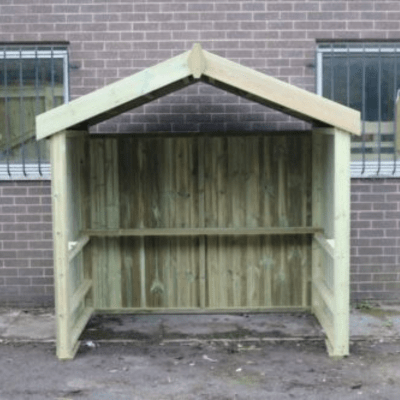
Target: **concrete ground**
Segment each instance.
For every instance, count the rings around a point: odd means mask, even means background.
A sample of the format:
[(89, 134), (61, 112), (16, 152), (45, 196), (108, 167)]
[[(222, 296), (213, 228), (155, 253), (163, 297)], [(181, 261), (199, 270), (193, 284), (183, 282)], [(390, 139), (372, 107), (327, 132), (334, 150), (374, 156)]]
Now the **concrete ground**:
[[(227, 337), (241, 339), (262, 338), (266, 340), (275, 339), (300, 339), (323, 339), (324, 333), (321, 327), (312, 315), (300, 313), (261, 313), (259, 314), (214, 315), (95, 315), (89, 322), (82, 336), (82, 340), (102, 341), (113, 340), (130, 341), (152, 339), (167, 340), (215, 339)], [(53, 310), (25, 310), (0, 308), (0, 342), (50, 342), (55, 341), (55, 319)], [(400, 339), (400, 306), (369, 307), (364, 305), (358, 309), (352, 309), (350, 317), (350, 334), (352, 340), (387, 339)]]
[(400, 307), (371, 307), (364, 305), (361, 309), (352, 310), (350, 322), (351, 340), (350, 356), (340, 360), (330, 359), (326, 354), (323, 331), (315, 319), (308, 314), (172, 315), (134, 315), (94, 316), (88, 324), (81, 338), (83, 342), (74, 361), (60, 362), (55, 356), (54, 313), (50, 310), (0, 310), (0, 400), (180, 400), (266, 400), (302, 400), (341, 399), (392, 400), (400, 397)]

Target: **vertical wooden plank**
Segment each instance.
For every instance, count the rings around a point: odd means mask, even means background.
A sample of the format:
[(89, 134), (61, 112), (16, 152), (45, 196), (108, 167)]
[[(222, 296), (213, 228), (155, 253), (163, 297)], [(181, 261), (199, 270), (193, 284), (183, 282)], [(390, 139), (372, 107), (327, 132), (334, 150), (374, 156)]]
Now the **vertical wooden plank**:
[[(178, 226), (182, 227), (186, 227), (190, 226), (190, 219), (189, 198), (190, 198), (189, 187), (188, 142), (186, 138), (178, 138), (176, 179), (177, 185), (177, 211), (176, 215), (178, 222)], [(179, 291), (181, 295), (180, 302), (180, 307), (188, 307), (190, 302), (190, 297), (192, 286), (190, 283), (191, 278), (189, 250), (190, 244), (190, 238), (181, 237), (177, 239), (179, 244), (177, 258), (178, 256), (179, 279), (178, 283), (179, 287)]]
[[(171, 218), (171, 213), (173, 201), (172, 190), (172, 166), (171, 164), (173, 159), (172, 152), (172, 138), (167, 138), (163, 140), (163, 164), (162, 173), (164, 200), (164, 226), (171, 228), (173, 227), (173, 222)], [(173, 273), (171, 254), (172, 238), (166, 238), (165, 246), (164, 265), (164, 280), (165, 290), (164, 303), (165, 307), (173, 307), (175, 304), (174, 299), (175, 295)]]
[[(203, 197), (204, 207), (204, 227), (214, 227), (219, 225), (216, 219), (218, 215), (217, 210), (217, 201), (216, 175), (218, 168), (216, 164), (217, 144), (217, 138), (205, 137), (203, 140), (204, 151), (199, 147), (199, 177), (204, 176), (199, 179), (200, 191), (202, 186), (204, 193)], [(216, 237), (207, 237), (205, 240), (207, 244), (207, 282), (204, 288), (204, 295), (208, 297), (204, 300), (204, 304), (208, 307), (216, 307), (218, 303), (217, 297), (218, 293), (217, 285), (219, 284)], [(202, 213), (199, 209), (199, 221), (201, 224)], [(200, 167), (201, 159), (203, 162), (204, 166)]]
[[(231, 193), (229, 187), (229, 160), (228, 156), (229, 138), (225, 137), (215, 138), (216, 144), (215, 143), (216, 169), (215, 175), (216, 183), (216, 201), (217, 223), (217, 227), (230, 227), (229, 213), (230, 197)], [(229, 299), (229, 293), (232, 293), (232, 285), (228, 284), (232, 281), (232, 275), (231, 264), (232, 254), (229, 250), (230, 237), (220, 237), (215, 239), (215, 255), (216, 269), (218, 272), (218, 284), (217, 288), (218, 296), (218, 303), (222, 307), (226, 307), (230, 304)]]
[[(105, 174), (104, 180), (105, 184), (105, 200), (106, 222), (106, 227), (110, 229), (120, 229), (120, 213), (119, 209), (120, 205), (119, 196), (119, 181), (118, 154), (117, 139), (106, 139), (104, 152), (105, 162), (104, 168)], [(107, 242), (108, 246), (107, 253), (107, 281), (103, 283), (108, 287), (109, 297), (108, 306), (112, 308), (120, 308), (122, 305), (121, 288), (121, 247), (119, 238), (110, 238)]]
[[(312, 185), (311, 176), (311, 160), (308, 154), (312, 154), (312, 134), (307, 134), (302, 139), (301, 164), (302, 165), (301, 172), (302, 184), (303, 189), (301, 209), (301, 226), (309, 226), (312, 224), (311, 217), (311, 209), (310, 205)], [(301, 279), (302, 283), (302, 306), (306, 307), (310, 305), (311, 270), (311, 266), (310, 262), (308, 249), (310, 245), (310, 240), (304, 234), (301, 239), (302, 257), (301, 265), (302, 277)]]
[[(137, 143), (139, 177), (138, 194), (137, 192), (138, 200), (138, 209), (137, 213), (138, 219), (138, 228), (142, 228), (146, 226), (146, 212), (145, 208), (147, 192), (146, 181), (146, 158), (145, 139), (140, 138)], [(139, 254), (140, 276), (140, 284), (141, 290), (140, 303), (141, 307), (147, 307), (146, 288), (146, 264), (145, 241), (144, 237), (139, 237)]]
[[(288, 209), (288, 167), (288, 139), (286, 135), (284, 136), (276, 137), (276, 153), (278, 158), (277, 162), (278, 172), (277, 170), (278, 180), (277, 194), (278, 210), (278, 226), (285, 227), (289, 226)], [(279, 289), (279, 305), (284, 305), (289, 304), (290, 288), (289, 283), (290, 279), (288, 267), (288, 237), (282, 236), (280, 242), (280, 262), (278, 275)]]
[[(324, 154), (323, 139), (323, 135), (313, 132), (312, 137), (312, 223), (313, 227), (317, 227), (322, 226), (323, 198), (323, 158)], [(321, 259), (321, 253), (317, 244), (313, 240), (312, 249), (312, 280), (318, 279)], [(318, 294), (314, 286), (312, 286), (312, 295), (311, 304), (313, 313), (317, 313), (318, 303)]]
[[(230, 221), (233, 227), (238, 227), (245, 226), (245, 194), (243, 188), (245, 184), (244, 174), (245, 162), (243, 151), (245, 147), (244, 137), (231, 137), (229, 140), (228, 154), (229, 164), (229, 171), (228, 184), (230, 188), (231, 199), (230, 204)], [(231, 237), (230, 242), (232, 258), (231, 260), (232, 280), (233, 302), (230, 306), (238, 307), (242, 305), (243, 265), (243, 260), (245, 256), (246, 252), (242, 244), (243, 238), (235, 237)]]
[[(245, 176), (246, 182), (246, 227), (260, 227), (260, 218), (259, 199), (260, 195), (259, 188), (259, 170), (260, 164), (258, 148), (259, 148), (259, 137), (248, 137), (246, 140), (246, 172)], [(246, 287), (247, 297), (246, 306), (251, 307), (256, 307), (260, 305), (260, 268), (258, 264), (260, 257), (260, 237), (255, 236), (246, 238), (247, 258), (246, 257), (247, 273), (247, 289)]]
[[(260, 181), (261, 191), (260, 196), (261, 200), (260, 209), (262, 224), (262, 226), (268, 227), (272, 226), (272, 205), (275, 199), (275, 190), (273, 184), (271, 169), (271, 137), (262, 136), (262, 144), (260, 147), (260, 168), (261, 172), (260, 177)], [(260, 270), (264, 279), (263, 281), (264, 305), (268, 307), (272, 306), (272, 271), (274, 267), (271, 248), (272, 250), (271, 238), (268, 236), (261, 238), (262, 248), (262, 252), (259, 264), (261, 269)]]
[[(120, 226), (127, 229), (139, 227), (139, 220), (142, 216), (138, 214), (140, 195), (140, 173), (138, 147), (138, 139), (130, 137), (120, 137), (118, 140), (118, 158), (120, 202), (119, 212)], [(121, 245), (122, 253), (121, 257), (122, 269), (121, 274), (122, 288), (121, 299), (123, 306), (130, 307), (139, 307), (141, 295), (140, 266), (140, 261), (139, 252), (140, 242), (139, 238), (121, 238)]]
[[(334, 184), (334, 230), (335, 256), (333, 269), (334, 301), (335, 305), (334, 316), (334, 347), (332, 356), (344, 356), (349, 354), (349, 286), (350, 236), (350, 139), (350, 134), (335, 128), (334, 143), (334, 167), (335, 171)], [(326, 197), (332, 195), (325, 193)]]
[[(104, 139), (91, 140), (91, 191), (92, 227), (95, 229), (106, 229), (105, 191), (104, 168), (105, 161), (104, 158), (104, 151), (105, 143)], [(109, 293), (107, 289), (107, 269), (108, 247), (108, 239), (104, 238), (97, 238), (92, 243), (93, 248), (94, 286), (95, 308), (104, 308), (108, 307), (108, 299)]]
[[(192, 161), (191, 168), (192, 172), (191, 179), (193, 183), (192, 190), (192, 221), (191, 226), (196, 226), (200, 228), (205, 228), (205, 185), (204, 181), (205, 161), (205, 138), (202, 137), (194, 140), (192, 152)], [(205, 308), (206, 304), (206, 238), (203, 236), (192, 240), (192, 262), (196, 276), (198, 276), (198, 294), (195, 296), (199, 299), (193, 303), (201, 308)], [(197, 270), (197, 263), (198, 265), (198, 273)]]
[(67, 182), (67, 150), (66, 133), (62, 132), (50, 137), (52, 176), (53, 234), (54, 252), (55, 301), (56, 308), (57, 354), (59, 359), (69, 359), (74, 357), (71, 340), (71, 332), (70, 309), (69, 305), (70, 287), (68, 265), (68, 222), (69, 220), (67, 198), (68, 193)]
[[(164, 154), (165, 164), (163, 170), (165, 193), (165, 226), (171, 228), (176, 227), (175, 210), (175, 193), (176, 195), (175, 184), (174, 163), (175, 157), (174, 153), (175, 147), (175, 138), (167, 138), (164, 142)], [(166, 307), (177, 307), (176, 268), (176, 242), (175, 238), (168, 238), (165, 259), (165, 265), (164, 282), (166, 286), (166, 291), (165, 301)]]

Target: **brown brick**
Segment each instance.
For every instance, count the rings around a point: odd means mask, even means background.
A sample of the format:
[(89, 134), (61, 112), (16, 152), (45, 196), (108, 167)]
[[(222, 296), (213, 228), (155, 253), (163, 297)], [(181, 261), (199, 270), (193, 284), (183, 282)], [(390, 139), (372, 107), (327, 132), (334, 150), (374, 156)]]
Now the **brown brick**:
[(173, 19), (175, 21), (199, 21), (200, 19), (200, 15), (197, 13), (191, 13), (187, 12), (189, 13), (178, 13), (174, 14)]
[(372, 280), (372, 275), (370, 274), (352, 274), (351, 277), (351, 281), (354, 282), (371, 282)]
[(11, 276), (13, 277), (7, 277), (5, 278), (6, 282), (6, 285), (26, 285), (30, 285), (31, 283), (31, 282), (30, 278), (24, 277), (15, 277)]
[(386, 20), (387, 18), (387, 13), (383, 12), (361, 12), (361, 19), (368, 20)]
[(196, 11), (201, 12), (205, 11), (206, 12), (210, 11), (214, 11), (214, 3), (189, 3), (188, 6), (188, 11)]
[[(186, 12), (188, 9), (188, 5), (184, 3), (177, 3), (175, 4), (171, 3), (167, 3), (165, 4), (161, 4), (161, 11), (164, 12)], [(158, 12), (159, 10), (159, 5), (157, 4), (149, 4), (145, 5), (137, 5), (135, 6), (135, 11), (139, 11), (143, 12), (147, 11), (154, 12)], [(137, 6), (142, 8), (137, 9), (136, 10)], [(148, 10), (147, 7), (151, 7)], [(153, 8), (155, 7), (156, 9)]]
[(307, 12), (307, 20), (314, 20), (322, 21), (329, 20), (333, 19), (333, 13), (331, 12)]
[(31, 278), (32, 282), (32, 285), (41, 285), (39, 286), (46, 285), (53, 285), (54, 283), (54, 279), (51, 277), (33, 277)]
[(311, 2), (295, 2), (294, 5), (294, 10), (297, 11), (320, 11), (320, 2), (318, 1), (315, 1)]
[(267, 5), (268, 12), (269, 11), (292, 11), (293, 7), (293, 4), (291, 3), (268, 2)]
[(3, 242), (3, 246), (5, 250), (14, 250), (27, 249), (28, 247), (28, 242), (20, 241), (14, 241), (6, 242), (7, 241)]
[(263, 2), (253, 3), (255, 2), (246, 2), (242, 3), (242, 9), (245, 11), (255, 11), (257, 12), (264, 11), (266, 7), (266, 4)]
[(397, 279), (397, 274), (374, 274), (373, 277), (373, 281), (376, 282), (389, 282), (396, 281)]
[(400, 25), (399, 21), (375, 21), (374, 24), (375, 29), (384, 30), (398, 30), (400, 26)]
[(360, 290), (365, 291), (381, 291), (385, 288), (384, 287), (382, 283), (363, 283), (359, 285)]
[(354, 11), (352, 10), (361, 11), (366, 11), (373, 10), (373, 6), (374, 6), (372, 1), (350, 1), (349, 3), (348, 1), (348, 6), (349, 10)]
[(7, 259), (13, 259), (17, 258), (17, 254), (16, 251), (0, 251), (0, 258)]
[(257, 21), (273, 21), (279, 19), (280, 15), (278, 12), (266, 12), (264, 13), (255, 13), (254, 16), (254, 20)]
[(400, 282), (388, 282), (390, 283), (385, 283), (385, 290), (390, 291), (396, 291), (397, 297), (400, 290)]
[(24, 268), (28, 266), (28, 260), (15, 259), (17, 257), (13, 257), (14, 259), (8, 259), (4, 260), (4, 267), (9, 268), (7, 267), (18, 268)]
[(27, 229), (27, 224), (17, 223), (19, 224), (3, 224), (3, 231), (6, 232), (13, 232), (26, 231)]
[(45, 288), (42, 286), (22, 286), (20, 287), (21, 295), (43, 294), (45, 293)]
[(293, 29), (293, 21), (279, 21), (273, 22), (275, 21), (270, 21), (268, 24), (268, 28), (274, 30), (278, 30), (280, 31), (285, 30), (289, 30)]
[(306, 13), (302, 12), (282, 12), (280, 16), (280, 17), (282, 20), (299, 21), (303, 21), (307, 19), (307, 17)]
[[(361, 230), (360, 233), (360, 237), (362, 238), (371, 237), (369, 238), (379, 237), (383, 237), (384, 235), (384, 231), (381, 229), (372, 229), (368, 230)], [(400, 234), (399, 235), (400, 237)]]
[(240, 22), (240, 29), (247, 30), (266, 30), (267, 28), (266, 22), (264, 21), (259, 21), (255, 22)]
[(11, 268), (0, 268), (0, 276), (4, 277), (5, 276), (18, 276), (19, 271), (25, 271), (25, 269)]

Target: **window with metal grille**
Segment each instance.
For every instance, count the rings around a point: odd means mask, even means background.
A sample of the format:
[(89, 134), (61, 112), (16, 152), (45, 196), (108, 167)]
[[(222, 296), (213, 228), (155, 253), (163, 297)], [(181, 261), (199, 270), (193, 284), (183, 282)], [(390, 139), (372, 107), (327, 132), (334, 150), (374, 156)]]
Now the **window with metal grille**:
[(41, 113), (68, 101), (68, 54), (65, 46), (0, 46), (0, 180), (41, 179), (50, 179), (50, 173), (48, 145), (45, 141), (37, 142), (35, 138), (35, 116)]
[(361, 112), (361, 123), (362, 133), (361, 137), (353, 138), (352, 147), (352, 158), (351, 173), (352, 177), (387, 177), (400, 176), (400, 165), (397, 161), (395, 147), (395, 103), (400, 82), (400, 44), (394, 43), (367, 43), (351, 42), (349, 43), (319, 43), (317, 51), (317, 93), (323, 96), (355, 109)]

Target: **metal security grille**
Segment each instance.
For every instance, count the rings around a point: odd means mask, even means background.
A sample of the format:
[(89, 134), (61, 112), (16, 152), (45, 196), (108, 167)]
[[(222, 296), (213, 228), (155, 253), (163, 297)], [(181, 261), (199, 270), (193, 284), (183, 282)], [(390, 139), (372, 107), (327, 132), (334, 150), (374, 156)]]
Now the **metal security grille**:
[(317, 93), (323, 96), (360, 111), (362, 120), (362, 136), (352, 140), (352, 158), (351, 173), (352, 177), (400, 177), (400, 165), (396, 157), (395, 144), (395, 103), (400, 82), (400, 44), (394, 43), (358, 43), (320, 43), (317, 50)]
[(41, 113), (68, 101), (68, 54), (65, 47), (55, 46), (0, 46), (0, 180), (41, 179), (50, 179), (49, 152), (45, 141), (39, 142), (35, 141), (35, 116)]

